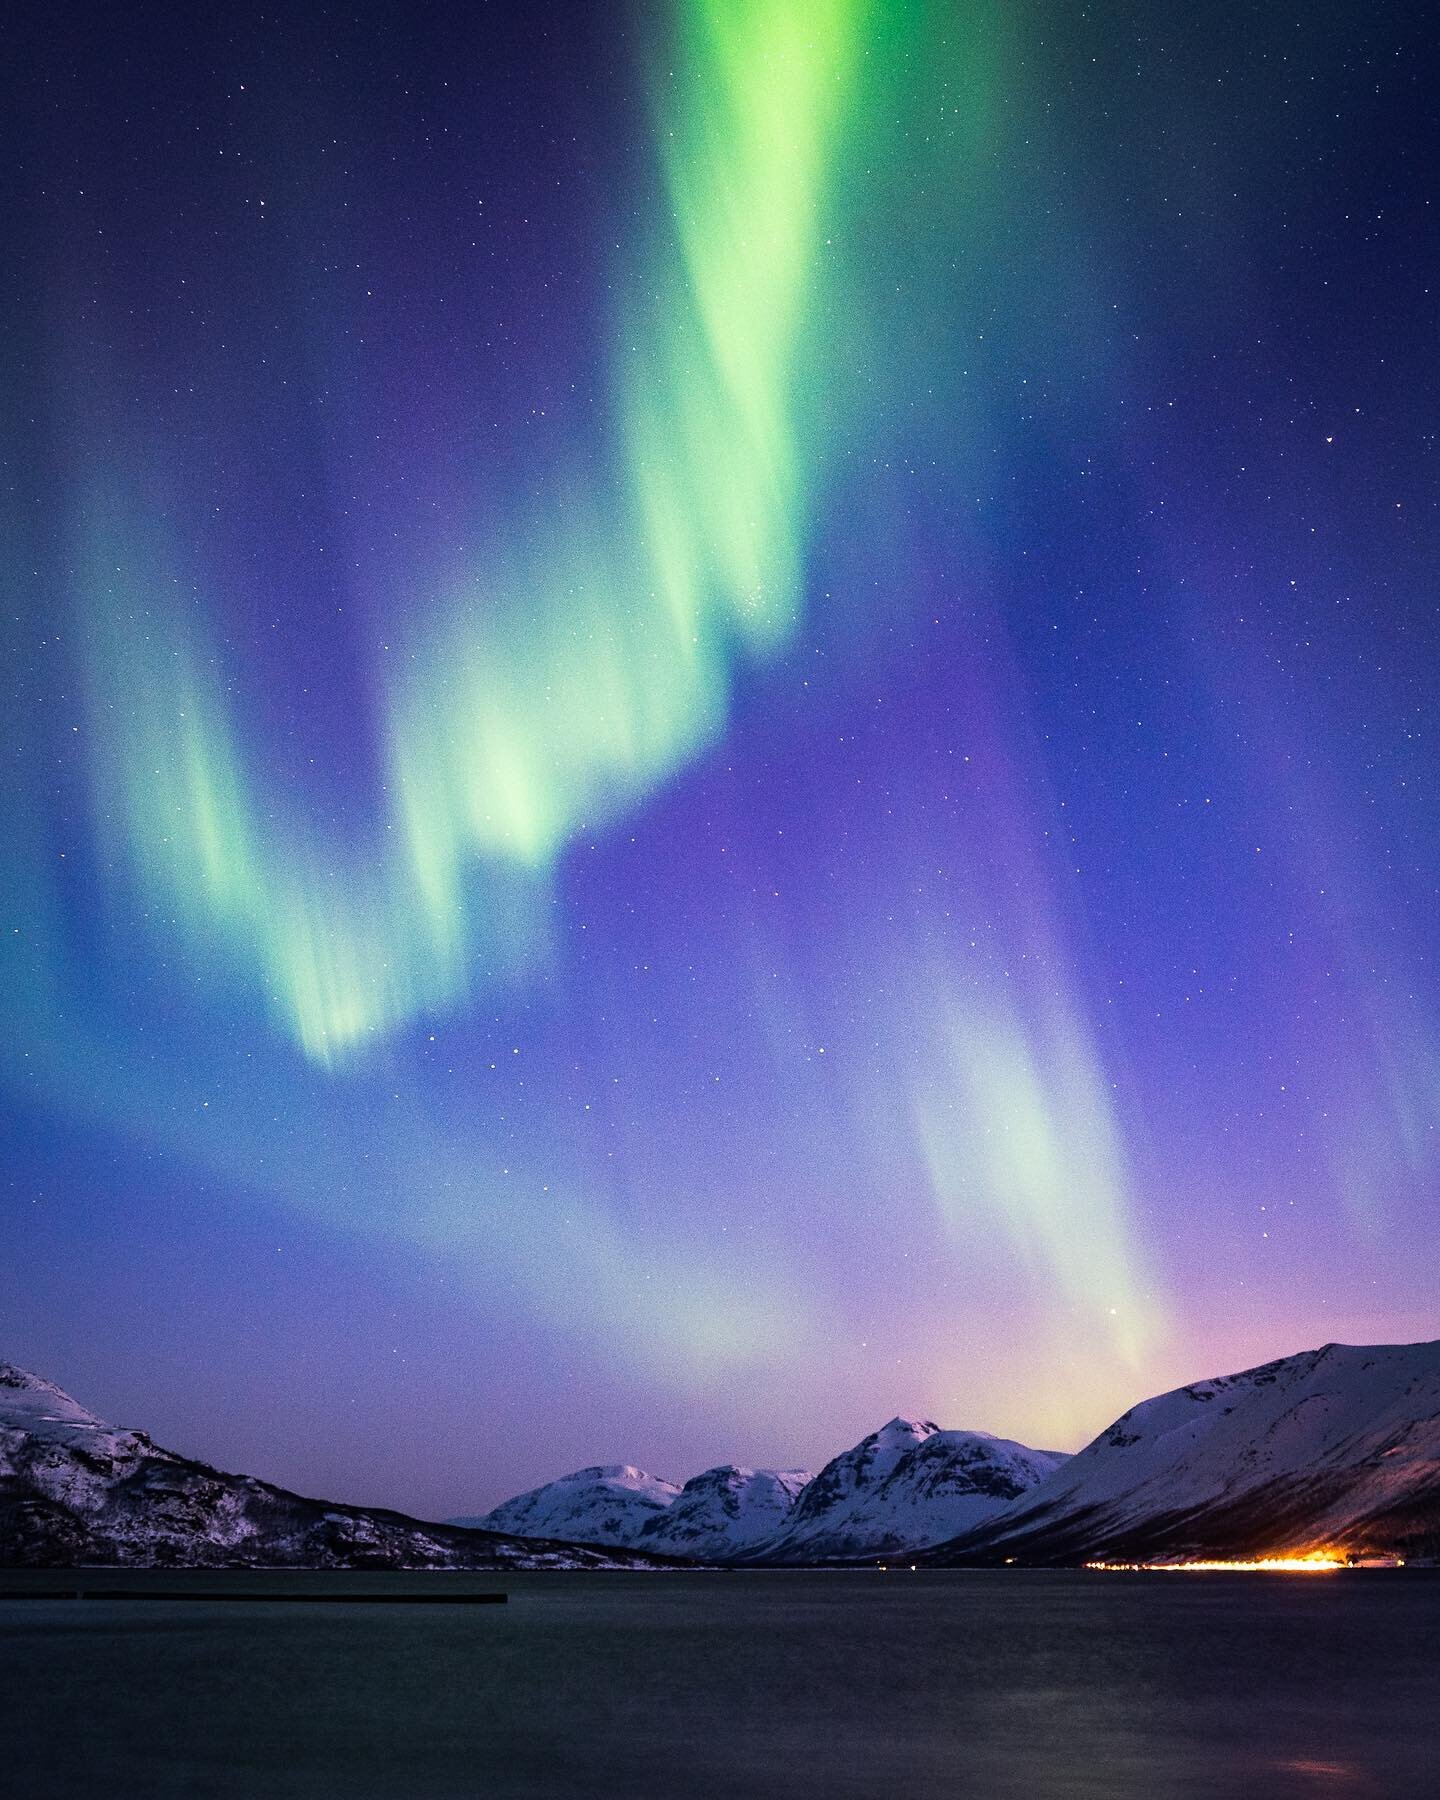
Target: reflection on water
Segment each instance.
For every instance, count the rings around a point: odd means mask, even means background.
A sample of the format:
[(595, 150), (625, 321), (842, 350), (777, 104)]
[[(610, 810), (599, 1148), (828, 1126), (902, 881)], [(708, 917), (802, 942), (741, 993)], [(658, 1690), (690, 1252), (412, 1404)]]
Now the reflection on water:
[[(508, 1607), (325, 1607), (0, 1600), (0, 1715), (8, 1800), (104, 1794), (304, 1797), (537, 1796), (873, 1796), (908, 1788), (950, 1795), (1166, 1800), (1170, 1797), (1433, 1796), (1440, 1759), (1440, 1581), (1419, 1573), (1343, 1574), (1322, 1583), (1283, 1576), (1198, 1576), (1189, 1581), (1010, 1570), (921, 1574), (510, 1575)], [(496, 1586), (495, 1576), (270, 1577), (264, 1585), (295, 1584)]]

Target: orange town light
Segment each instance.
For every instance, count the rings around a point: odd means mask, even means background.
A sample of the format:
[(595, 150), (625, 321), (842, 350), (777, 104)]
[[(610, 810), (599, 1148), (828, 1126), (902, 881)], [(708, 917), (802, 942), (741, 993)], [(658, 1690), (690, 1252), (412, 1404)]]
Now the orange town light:
[(1326, 1572), (1347, 1567), (1346, 1557), (1341, 1553), (1333, 1550), (1316, 1550), (1308, 1552), (1237, 1559), (1204, 1558), (1148, 1562), (1087, 1562), (1084, 1567), (1105, 1572), (1131, 1571), (1160, 1572), (1286, 1572), (1307, 1573)]

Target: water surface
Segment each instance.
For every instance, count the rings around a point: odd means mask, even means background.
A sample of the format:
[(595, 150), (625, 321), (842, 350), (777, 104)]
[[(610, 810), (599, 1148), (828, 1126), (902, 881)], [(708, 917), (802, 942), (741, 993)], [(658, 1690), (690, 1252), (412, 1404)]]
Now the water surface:
[[(1167, 1797), (1432, 1796), (1440, 1792), (1440, 1580), (1413, 1571), (1311, 1575), (1106, 1575), (1015, 1571), (963, 1572), (258, 1577), (264, 1585), (504, 1587), (508, 1606), (293, 1606), (111, 1601), (0, 1601), (0, 1728), (6, 1800), (125, 1795), (419, 1800), (420, 1796), (747, 1796), (873, 1796), (900, 1792), (1039, 1800), (1162, 1800)], [(155, 1586), (242, 1584), (257, 1577), (163, 1574)], [(6, 1576), (3, 1585), (55, 1585), (55, 1575)]]

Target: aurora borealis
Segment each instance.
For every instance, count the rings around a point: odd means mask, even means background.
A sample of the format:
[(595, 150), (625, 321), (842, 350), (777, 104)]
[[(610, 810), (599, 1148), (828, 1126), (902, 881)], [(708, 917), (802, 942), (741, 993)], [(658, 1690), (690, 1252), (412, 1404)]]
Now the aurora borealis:
[(668, 1474), (722, 1461), (800, 1465), (900, 1410), (1070, 1448), (1140, 1394), (1313, 1343), (1433, 1336), (1440, 1049), (1436, 967), (1435, 238), (1422, 145), (1429, 43), (1402, 8), (1266, 15), (836, 0), (678, 0), (675, 5), (277, 16), (22, 19), (6, 63), (11, 245), (3, 297), (6, 593), (4, 1353), (225, 1466), (423, 1511), (473, 1511), (560, 1468), (624, 1458)]
[(110, 499), (106, 519), (81, 522), (82, 539), (99, 547), (83, 566), (80, 597), (99, 613), (89, 639), (101, 814), (144, 891), (170, 909), (199, 963), (227, 953), (308, 1055), (325, 1063), (539, 955), (545, 882), (570, 839), (625, 814), (724, 730), (731, 660), (785, 645), (798, 627), (807, 468), (791, 395), (814, 262), (829, 140), (847, 108), (847, 73), (864, 8), (838, 5), (801, 18), (794, 8), (757, 3), (684, 15), (674, 90), (656, 100), (663, 197), (674, 225), (655, 254), (653, 286), (617, 320), (616, 469), (595, 483), (591, 457), (562, 485), (562, 521), (530, 546), (525, 525), (464, 546), (460, 577), (420, 583), (419, 620), (395, 619), (397, 677), (380, 688), (383, 784), (373, 828), (356, 843), (333, 843), (312, 815), (288, 818), (247, 767), (241, 732), (226, 700), (223, 658), (192, 643), (186, 622), (148, 592), (167, 571), (155, 548), (126, 540), (136, 501)]

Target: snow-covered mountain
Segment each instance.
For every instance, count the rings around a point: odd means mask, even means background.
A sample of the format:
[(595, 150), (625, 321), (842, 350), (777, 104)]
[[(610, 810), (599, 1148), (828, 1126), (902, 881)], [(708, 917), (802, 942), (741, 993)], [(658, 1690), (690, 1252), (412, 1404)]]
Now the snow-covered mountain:
[(93, 1566), (373, 1568), (511, 1568), (641, 1566), (649, 1559), (425, 1523), (398, 1513), (308, 1499), (253, 1478), (227, 1474), (156, 1446), (144, 1432), (117, 1428), (93, 1415), (51, 1381), (0, 1362), (0, 1566)]
[(1413, 1345), (1356, 1347), (1335, 1344), (1163, 1394), (1135, 1406), (1000, 1519), (949, 1544), (936, 1560), (1044, 1562), (1243, 1556), (1325, 1548), (1434, 1555), (1440, 1548), (1440, 1341)]
[(670, 1506), (646, 1522), (635, 1544), (642, 1549), (705, 1560), (726, 1560), (752, 1550), (779, 1533), (801, 1492), (812, 1479), (806, 1471), (751, 1470), (724, 1464), (690, 1479)]
[(731, 1557), (775, 1535), (809, 1478), (808, 1472), (740, 1469), (729, 1464), (704, 1471), (681, 1486), (626, 1464), (585, 1468), (507, 1500), (480, 1518), (451, 1521), (515, 1534), (560, 1537), (572, 1542), (636, 1549), (703, 1560)]
[(570, 1542), (630, 1548), (638, 1543), (647, 1524), (666, 1512), (682, 1491), (678, 1485), (628, 1465), (605, 1465), (581, 1469), (509, 1499), (481, 1517), (454, 1519), (451, 1523), (526, 1537), (562, 1538)]
[(941, 1429), (932, 1422), (895, 1418), (826, 1465), (799, 1496), (782, 1532), (754, 1554), (754, 1560), (770, 1563), (842, 1562), (936, 1545), (988, 1520), (1031, 1490), (1066, 1460), (1060, 1453), (1036, 1450), (979, 1432)]
[(944, 1431), (932, 1423), (896, 1418), (812, 1475), (802, 1471), (752, 1470), (724, 1464), (695, 1476), (681, 1488), (627, 1465), (583, 1469), (508, 1500), (478, 1519), (453, 1521), (521, 1535), (543, 1534), (576, 1542), (626, 1547), (711, 1561), (792, 1565), (850, 1561), (942, 1543), (988, 1520), (1047, 1476), (1064, 1458), (976, 1432)]
[(711, 1468), (680, 1487), (625, 1465), (586, 1469), (503, 1503), (481, 1520), (428, 1524), (397, 1513), (311, 1500), (246, 1476), (229, 1475), (156, 1446), (145, 1433), (108, 1425), (47, 1380), (0, 1362), (0, 1565), (78, 1565), (505, 1568), (639, 1566), (668, 1557), (768, 1565), (834, 1563), (910, 1554), (930, 1562), (1041, 1563), (1247, 1555), (1325, 1548), (1440, 1557), (1440, 1342), (1403, 1346), (1327, 1347), (1177, 1390), (1138, 1404), (1073, 1458), (919, 1420), (894, 1419), (808, 1478), (802, 1472)]

